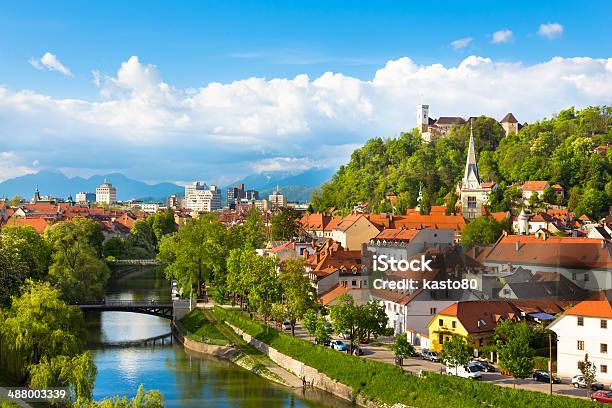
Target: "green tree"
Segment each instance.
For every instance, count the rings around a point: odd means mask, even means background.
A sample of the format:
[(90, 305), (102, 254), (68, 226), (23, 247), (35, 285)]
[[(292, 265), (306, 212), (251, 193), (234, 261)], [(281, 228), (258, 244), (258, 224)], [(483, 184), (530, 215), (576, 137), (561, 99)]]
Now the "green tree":
[(556, 198), (554, 194), (553, 189), (549, 186), (543, 191), (542, 200), (544, 202), (549, 204), (553, 204), (556, 202)]
[(471, 357), (470, 349), (464, 337), (456, 334), (453, 334), (450, 340), (445, 341), (442, 346), (441, 358), (447, 366), (454, 367), (457, 375), (458, 366), (464, 366), (470, 361)]
[(276, 259), (272, 257), (262, 257), (251, 251), (248, 251), (256, 257), (253, 263), (254, 268), (243, 272), (252, 274), (252, 284), (249, 289), (248, 294), (248, 299), (249, 305), (262, 315), (265, 323), (271, 314), (273, 304), (281, 300), (281, 290), (278, 275), (276, 269)]
[(87, 218), (81, 217), (76, 217), (71, 221), (75, 225), (91, 248), (94, 250), (96, 255), (100, 258), (102, 255), (102, 248), (104, 240), (105, 239), (100, 225), (99, 223)]
[(314, 337), (317, 327), (318, 320), (318, 316), (317, 312), (313, 309), (308, 309), (305, 313), (301, 321), (302, 326), (306, 329), (309, 335)]
[(62, 301), (60, 291), (54, 288), (49, 283), (38, 283), (31, 280), (27, 280), (19, 297), (13, 297), (11, 307), (1, 316), (0, 327), (0, 355), (1, 365), (18, 378), (24, 377), (29, 366), (37, 364), (45, 358), (49, 361), (54, 357), (62, 355), (73, 356), (79, 353), (82, 349), (86, 335), (82, 313), (77, 307), (68, 305)]
[(383, 306), (379, 302), (371, 301), (366, 304), (358, 307), (360, 310), (360, 325), (359, 340), (365, 340), (369, 341), (371, 336), (375, 337), (388, 334), (391, 329), (387, 327), (388, 317)]
[(244, 224), (244, 235), (243, 246), (248, 249), (255, 249), (263, 247), (265, 239), (264, 224), (260, 211), (255, 208), (251, 208), (247, 214)]
[(348, 333), (350, 338), (350, 343), (351, 353), (358, 340), (360, 326), (362, 322), (361, 318), (361, 310), (354, 304), (354, 300), (352, 296), (348, 294), (344, 294), (339, 296), (335, 304), (330, 307), (330, 317), (333, 323), (334, 329), (337, 333)]
[(23, 277), (23, 279), (30, 277), (37, 280), (42, 280), (46, 278), (51, 258), (51, 249), (45, 240), (30, 226), (4, 226), (0, 232), (0, 245), (2, 245), (3, 251), (13, 265), (22, 264), (27, 268), (27, 272)]
[(524, 321), (519, 323), (509, 323), (506, 328), (505, 336), (505, 340), (498, 340), (498, 345), (499, 363), (502, 368), (512, 373), (514, 380), (514, 386), (516, 386), (516, 378), (525, 378), (529, 376), (533, 370), (534, 364), (533, 357), (535, 353), (529, 344), (532, 340), (532, 332), (529, 326)]
[(306, 274), (303, 260), (299, 258), (295, 260), (287, 261), (282, 266), (280, 274), (279, 281), (283, 296), (287, 319), (291, 325), (292, 337), (295, 333), (295, 325), (297, 320), (301, 319), (308, 310), (316, 307), (314, 290)]
[(294, 208), (288, 207), (283, 207), (277, 214), (272, 217), (271, 224), (271, 240), (282, 240), (287, 241), (298, 236), (300, 231), (299, 214)]
[(104, 262), (99, 259), (88, 238), (83, 232), (82, 224), (71, 222), (59, 222), (47, 228), (44, 235), (53, 252), (51, 265), (49, 269), (49, 280), (62, 290), (63, 298), (69, 301), (97, 300), (102, 298), (104, 288), (110, 276), (110, 270)]
[(496, 242), (502, 234), (504, 230), (508, 230), (508, 226), (504, 223), (497, 221), (491, 217), (480, 217), (468, 223), (461, 235), (461, 243), (465, 246), (469, 248), (477, 244), (490, 244)]
[(103, 249), (102, 253), (105, 258), (111, 257), (116, 258), (121, 258), (125, 255), (126, 247), (125, 242), (119, 237), (112, 237), (106, 241), (103, 245)]
[(175, 232), (177, 228), (176, 227), (174, 216), (174, 211), (169, 208), (168, 209), (154, 213), (150, 215), (145, 219), (147, 223), (151, 228), (155, 237), (156, 242), (158, 242), (166, 235)]
[(591, 385), (593, 383), (596, 381), (596, 365), (591, 361), (589, 359), (588, 353), (585, 353), (584, 359), (578, 363), (580, 371), (586, 385), (586, 396), (588, 397), (590, 393)]
[(8, 251), (5, 250), (4, 246), (0, 241), (0, 308), (4, 306), (8, 306), (10, 303), (11, 296), (18, 295), (20, 287), (28, 272), (27, 265), (23, 262), (17, 262), (8, 255)]
[(19, 196), (20, 195), (15, 195), (13, 198), (9, 199), (6, 201), (6, 205), (10, 207), (16, 207), (20, 205), (24, 200), (23, 197)]
[(403, 359), (415, 355), (415, 350), (413, 346), (409, 343), (405, 334), (401, 334), (395, 338), (394, 342), (391, 347), (391, 348), (394, 353), (396, 360), (399, 364), (399, 365), (403, 365)]
[(29, 367), (29, 386), (34, 388), (68, 387), (70, 391), (70, 400), (78, 405), (92, 399), (93, 391), (97, 370), (90, 353), (86, 352), (72, 357), (63, 355), (57, 356), (51, 358), (43, 357), (39, 363)]
[(157, 243), (154, 232), (150, 224), (143, 220), (136, 220), (133, 225), (127, 240), (128, 245), (127, 245), (129, 257), (133, 259), (138, 259), (142, 258), (146, 259), (155, 257), (155, 250)]
[(124, 396), (122, 397), (116, 397), (105, 399), (99, 402), (93, 401), (89, 401), (79, 405), (79, 407), (86, 408), (163, 408), (164, 406), (162, 394), (155, 390), (145, 392), (144, 387), (140, 384), (136, 396), (130, 399)]
[(316, 320), (316, 325), (314, 334), (316, 343), (321, 344), (325, 344), (331, 340), (331, 335), (330, 337), (328, 322), (322, 317), (318, 317)]

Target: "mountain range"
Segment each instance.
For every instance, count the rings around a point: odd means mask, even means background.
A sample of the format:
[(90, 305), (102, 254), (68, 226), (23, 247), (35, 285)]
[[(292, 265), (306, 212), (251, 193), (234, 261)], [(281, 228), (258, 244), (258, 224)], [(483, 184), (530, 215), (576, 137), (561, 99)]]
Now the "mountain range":
[[(150, 184), (129, 178), (120, 173), (114, 173), (103, 175), (95, 175), (88, 178), (78, 177), (69, 177), (59, 171), (51, 170), (42, 170), (37, 173), (27, 174), (0, 182), (0, 197), (13, 197), (17, 195), (29, 200), (34, 194), (35, 190), (39, 189), (41, 195), (48, 195), (65, 198), (69, 196), (75, 198), (76, 192), (93, 192), (105, 179), (117, 187), (117, 200), (139, 199), (147, 201), (162, 201), (169, 195), (174, 194), (183, 195), (184, 187), (168, 182)], [(260, 197), (264, 198), (278, 187), (286, 196), (288, 200), (304, 202), (310, 199), (312, 191), (333, 174), (335, 169), (312, 169), (296, 175), (279, 172), (256, 174), (250, 175), (231, 184), (244, 183), (246, 188), (260, 191)], [(225, 200), (226, 186), (220, 190)]]

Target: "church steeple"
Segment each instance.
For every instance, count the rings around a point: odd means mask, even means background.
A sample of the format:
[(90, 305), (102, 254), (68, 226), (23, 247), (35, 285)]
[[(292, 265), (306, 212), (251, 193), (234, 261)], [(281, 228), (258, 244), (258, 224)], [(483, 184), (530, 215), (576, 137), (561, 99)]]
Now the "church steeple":
[(472, 125), (470, 123), (470, 135), (468, 151), (465, 170), (463, 180), (463, 187), (472, 188), (478, 187), (481, 181), (479, 177), (475, 149), (474, 142)]

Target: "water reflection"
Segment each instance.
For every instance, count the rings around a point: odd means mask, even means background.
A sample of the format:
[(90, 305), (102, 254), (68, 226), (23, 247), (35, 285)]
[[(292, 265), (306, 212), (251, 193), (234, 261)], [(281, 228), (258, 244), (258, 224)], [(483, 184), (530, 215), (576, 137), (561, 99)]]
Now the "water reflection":
[[(148, 389), (156, 389), (162, 392), (167, 407), (239, 407), (243, 408), (280, 407), (348, 407), (352, 405), (319, 390), (308, 390), (305, 396), (302, 390), (292, 390), (269, 382), (228, 362), (195, 353), (188, 353), (179, 345), (114, 348), (92, 350), (98, 371), (93, 398), (100, 399), (118, 395), (133, 396), (141, 383)], [(86, 317), (92, 342), (135, 340), (154, 336), (169, 332), (169, 320), (153, 316), (122, 312), (105, 312), (101, 313), (88, 313)], [(106, 295), (108, 299), (147, 299), (154, 297), (161, 299), (169, 299), (169, 284), (158, 271), (149, 269), (140, 274), (132, 275), (109, 285)]]

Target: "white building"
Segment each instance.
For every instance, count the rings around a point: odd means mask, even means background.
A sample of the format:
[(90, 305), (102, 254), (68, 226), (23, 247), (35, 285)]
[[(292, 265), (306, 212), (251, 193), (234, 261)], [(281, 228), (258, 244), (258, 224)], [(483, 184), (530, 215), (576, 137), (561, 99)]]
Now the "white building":
[(76, 199), (76, 203), (79, 204), (85, 204), (90, 203), (96, 201), (96, 193), (78, 192), (75, 197)]
[(221, 195), (216, 185), (207, 186), (205, 183), (195, 182), (186, 186), (185, 187), (185, 191), (184, 208), (189, 209), (195, 212), (210, 212), (218, 210), (221, 208)]
[(101, 185), (96, 188), (96, 202), (103, 204), (111, 205), (116, 203), (116, 188), (110, 183), (105, 179)]
[(581, 302), (567, 311), (547, 327), (558, 335), (557, 352), (557, 363), (558, 375), (570, 377), (580, 373), (579, 364), (588, 352), (589, 360), (595, 364), (597, 380), (607, 385), (612, 384), (612, 307), (610, 299), (601, 293), (602, 300), (590, 300)]
[(276, 191), (269, 195), (268, 202), (268, 203), (271, 208), (278, 207), (285, 207), (287, 202), (285, 196), (280, 193), (280, 192), (277, 185), (277, 187)]

